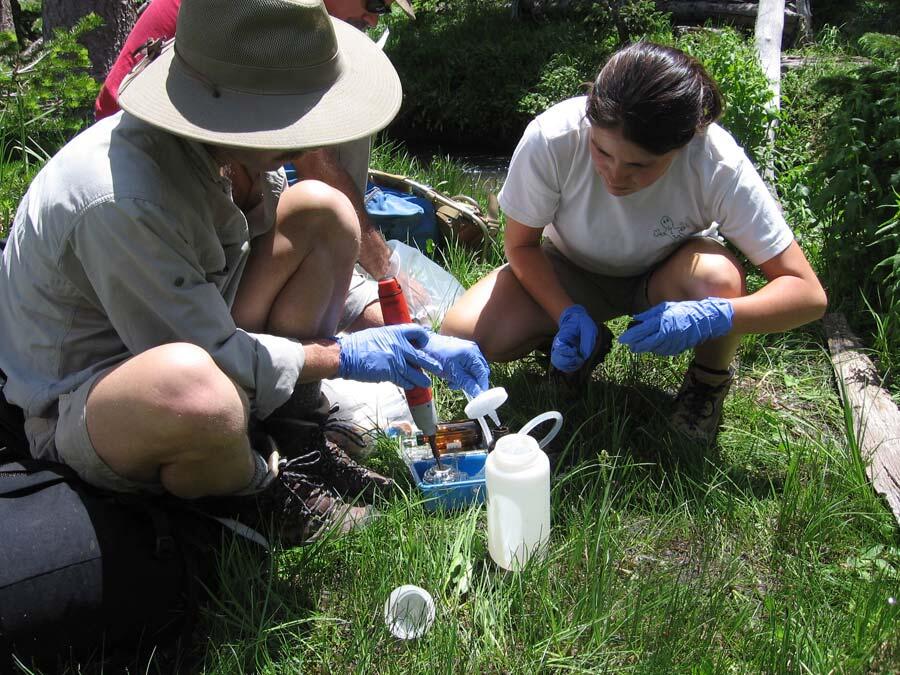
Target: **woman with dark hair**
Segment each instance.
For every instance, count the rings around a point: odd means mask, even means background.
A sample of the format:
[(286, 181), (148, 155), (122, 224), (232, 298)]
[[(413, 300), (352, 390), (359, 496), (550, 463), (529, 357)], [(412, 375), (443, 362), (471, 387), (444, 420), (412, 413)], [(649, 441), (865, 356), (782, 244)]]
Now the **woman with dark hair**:
[[(446, 316), (442, 331), (476, 340), (489, 360), (504, 361), (520, 358), (536, 348), (550, 346), (551, 367), (569, 384), (584, 383), (609, 349), (612, 336), (603, 322), (622, 315), (634, 315), (634, 322), (618, 339), (634, 351), (673, 355), (692, 348), (695, 355), (677, 396), (672, 425), (693, 438), (710, 441), (716, 435), (723, 401), (734, 376), (732, 362), (742, 334), (785, 331), (821, 317), (827, 304), (825, 292), (755, 168), (731, 136), (715, 123), (724, 107), (718, 88), (697, 60), (676, 49), (642, 41), (617, 51), (599, 73), (587, 97), (568, 99), (537, 116), (528, 126), (514, 154), (499, 200), (506, 214), (505, 251), (509, 262), (474, 285)], [(767, 280), (766, 286), (749, 294), (741, 262), (722, 244), (723, 237), (736, 246)]]

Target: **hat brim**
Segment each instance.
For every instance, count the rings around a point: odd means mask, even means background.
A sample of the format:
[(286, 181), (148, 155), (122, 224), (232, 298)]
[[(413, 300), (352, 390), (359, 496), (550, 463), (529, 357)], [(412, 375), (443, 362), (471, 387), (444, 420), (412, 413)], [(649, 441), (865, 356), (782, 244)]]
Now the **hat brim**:
[(334, 145), (369, 136), (387, 126), (398, 112), (402, 99), (402, 89), (398, 75), (387, 57), (368, 36), (342, 21), (331, 18), (344, 66), (341, 77), (329, 88), (300, 94), (259, 94), (218, 87), (216, 96), (213, 86), (189, 71), (175, 55), (174, 45), (170, 44), (157, 58), (123, 84), (119, 93), (119, 105), (129, 113), (151, 124), (181, 136), (210, 144), (266, 150), (288, 150)]

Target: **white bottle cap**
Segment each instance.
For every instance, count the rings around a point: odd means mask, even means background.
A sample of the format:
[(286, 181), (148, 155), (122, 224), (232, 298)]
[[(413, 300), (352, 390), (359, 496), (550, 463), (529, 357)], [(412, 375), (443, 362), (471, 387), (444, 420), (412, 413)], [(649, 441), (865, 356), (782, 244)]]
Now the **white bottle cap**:
[(508, 395), (504, 387), (494, 387), (483, 392), (468, 402), (464, 410), (467, 417), (475, 419), (486, 417), (490, 417), (498, 427), (501, 425), (496, 411), (502, 404), (506, 402)]
[(528, 435), (512, 433), (498, 439), (494, 449), (488, 457), (492, 461), (501, 468), (508, 471), (517, 471), (529, 467), (542, 452), (536, 439)]
[(424, 589), (415, 585), (408, 584), (400, 586), (393, 590), (385, 604), (384, 613), (385, 621), (393, 635), (398, 638), (406, 640), (419, 638), (429, 630), (435, 618), (435, 605), (432, 596)]

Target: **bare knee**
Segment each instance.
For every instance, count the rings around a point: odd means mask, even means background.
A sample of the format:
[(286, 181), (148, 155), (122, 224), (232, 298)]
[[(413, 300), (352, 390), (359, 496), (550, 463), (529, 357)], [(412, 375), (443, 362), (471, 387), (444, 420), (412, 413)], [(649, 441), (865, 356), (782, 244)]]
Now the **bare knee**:
[(216, 445), (246, 435), (249, 405), (245, 394), (221, 371), (207, 352), (201, 348), (187, 343), (175, 343), (159, 348), (161, 352), (156, 355), (159, 360), (155, 367), (156, 375), (152, 383), (155, 404), (161, 417), (167, 422), (163, 427), (172, 435), (173, 440), (190, 438), (197, 448)]
[(338, 190), (319, 180), (304, 180), (287, 189), (279, 201), (279, 227), (288, 238), (301, 237), (311, 241), (314, 248), (325, 249), (337, 260), (357, 261), (361, 237), (359, 219), (348, 197)]
[(709, 297), (733, 298), (746, 295), (746, 282), (744, 270), (728, 257), (720, 255), (701, 255), (696, 267), (696, 272), (688, 281), (686, 285), (686, 294), (689, 299), (701, 299)]
[(477, 343), (488, 361), (503, 362), (521, 358), (543, 343), (555, 333), (555, 324), (546, 313), (526, 292), (510, 269), (505, 266), (494, 271), (467, 291), (447, 313), (441, 327), (441, 333), (471, 340)]
[[(516, 358), (520, 356), (520, 352), (528, 351), (525, 346), (520, 344), (510, 345), (509, 341), (500, 339), (497, 335), (490, 333), (480, 333), (471, 338), (478, 345), (487, 361), (492, 362), (505, 362)], [(512, 351), (513, 356), (509, 355)]]
[(456, 304), (448, 310), (442, 321), (440, 329), (441, 334), (470, 340), (474, 340), (474, 318), (460, 304)]
[(710, 297), (734, 298), (746, 295), (745, 273), (738, 260), (723, 247), (715, 243), (702, 241), (687, 244), (660, 267), (651, 277), (648, 293), (651, 304), (667, 301), (697, 300)]
[[(440, 330), (442, 334), (473, 341), (478, 345), (488, 362), (504, 362), (520, 358), (548, 339), (545, 335), (537, 334), (540, 329), (536, 326), (523, 327), (522, 330), (504, 330), (493, 317), (480, 312), (472, 314), (473, 308), (464, 306), (451, 309), (445, 317)], [(511, 322), (516, 323), (519, 317), (515, 317)]]

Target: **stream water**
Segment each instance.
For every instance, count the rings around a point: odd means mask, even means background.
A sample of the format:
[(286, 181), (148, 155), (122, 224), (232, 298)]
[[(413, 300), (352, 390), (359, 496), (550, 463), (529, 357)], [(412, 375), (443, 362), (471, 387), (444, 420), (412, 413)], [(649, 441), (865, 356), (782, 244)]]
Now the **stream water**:
[(462, 166), (465, 173), (471, 175), (476, 182), (483, 182), (487, 191), (497, 193), (500, 189), (506, 177), (511, 157), (507, 154), (487, 153), (469, 150), (450, 150), (437, 147), (413, 147), (409, 149), (412, 155), (423, 164), (427, 164), (436, 156), (447, 156), (454, 162)]
[(489, 190), (495, 192), (499, 191), (507, 175), (510, 159), (509, 155), (477, 154), (460, 154), (458, 155), (451, 155), (452, 159), (465, 167), (465, 172), (474, 176), (478, 180), (490, 186)]

